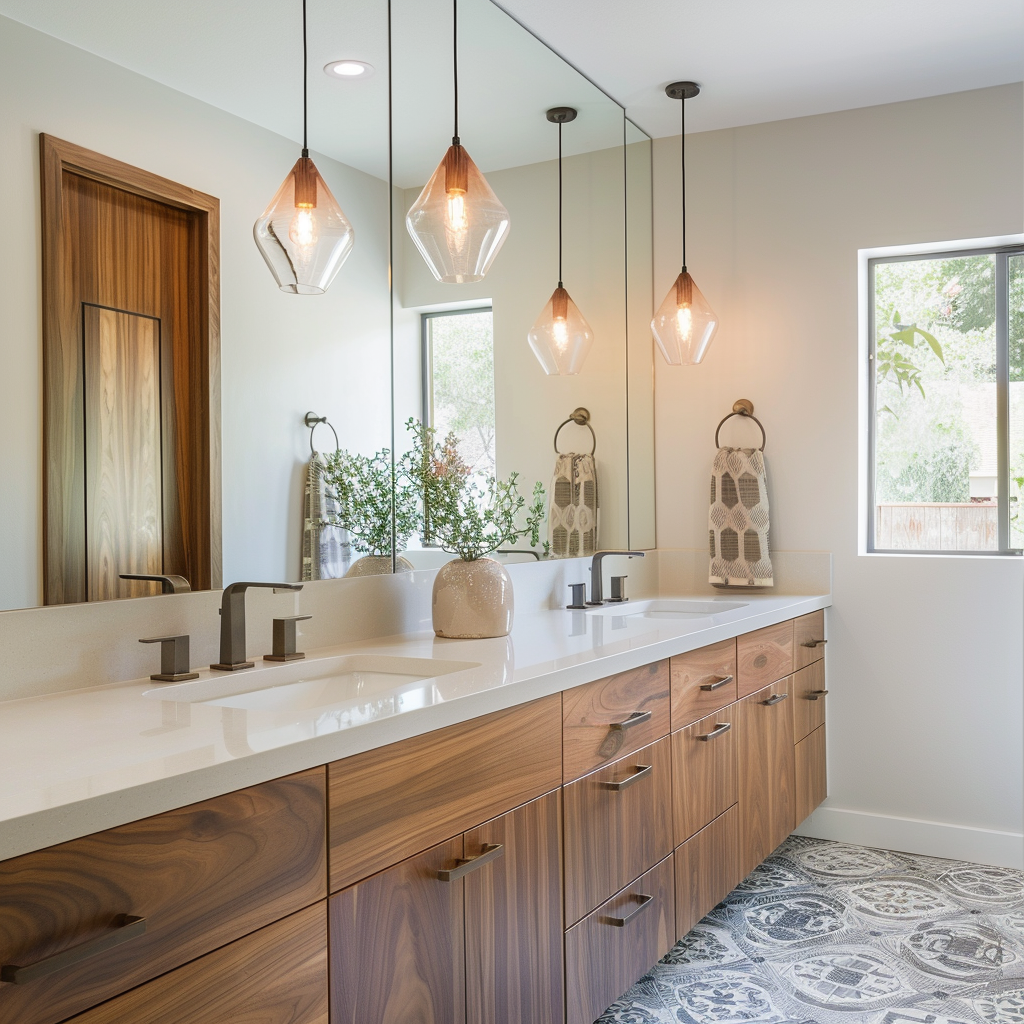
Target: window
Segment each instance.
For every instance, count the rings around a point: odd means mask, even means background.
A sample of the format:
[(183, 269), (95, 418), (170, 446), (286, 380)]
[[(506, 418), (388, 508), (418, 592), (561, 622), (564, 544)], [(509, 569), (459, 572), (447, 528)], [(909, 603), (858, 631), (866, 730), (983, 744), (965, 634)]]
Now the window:
[(1024, 536), (1024, 246), (877, 258), (868, 260), (870, 367), (869, 551), (1020, 554)]
[(461, 455), (474, 471), (485, 477), (496, 476), (493, 334), (493, 315), (490, 307), (423, 313), (422, 318), (423, 420), (443, 437), (452, 431), (457, 435)]

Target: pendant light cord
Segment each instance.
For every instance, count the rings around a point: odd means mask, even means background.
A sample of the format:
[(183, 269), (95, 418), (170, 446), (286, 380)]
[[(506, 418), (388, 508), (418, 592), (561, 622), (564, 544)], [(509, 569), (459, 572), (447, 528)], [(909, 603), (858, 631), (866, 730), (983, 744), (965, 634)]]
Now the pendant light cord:
[(563, 288), (562, 273), (563, 232), (562, 228), (563, 214), (563, 187), (562, 164), (562, 124), (561, 120), (558, 124), (558, 180), (559, 184), (558, 191), (558, 248), (559, 256), (558, 287)]
[(306, 14), (306, 0), (302, 0), (303, 51), (303, 143), (302, 156), (308, 159), (308, 98), (307, 94), (308, 80), (307, 63), (308, 65)]
[(460, 145), (459, 130), (459, 101), (458, 78), (458, 25), (457, 0), (453, 0), (453, 68), (454, 90), (454, 126), (453, 145)]
[(681, 100), (681, 181), (682, 203), (682, 272), (686, 273), (686, 179), (685, 156), (685, 95)]

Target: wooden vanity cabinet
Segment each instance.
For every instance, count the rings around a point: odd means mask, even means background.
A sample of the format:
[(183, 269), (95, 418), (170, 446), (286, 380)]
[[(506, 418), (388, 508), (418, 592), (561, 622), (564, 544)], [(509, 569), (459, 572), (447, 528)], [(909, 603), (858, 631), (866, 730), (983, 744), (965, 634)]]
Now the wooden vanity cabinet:
[(737, 642), (734, 638), (671, 658), (671, 729), (676, 731), (733, 703), (738, 698), (736, 659)]
[(826, 726), (822, 725), (797, 743), (795, 749), (795, 785), (796, 825), (802, 823), (827, 796), (826, 753)]
[(676, 934), (678, 939), (685, 935), (708, 913), (732, 891), (744, 876), (739, 867), (739, 811), (736, 803), (677, 848), (674, 853), (675, 875)]
[(742, 635), (737, 638), (737, 665), (738, 697), (743, 698), (764, 687), (791, 674), (794, 666), (794, 619)]

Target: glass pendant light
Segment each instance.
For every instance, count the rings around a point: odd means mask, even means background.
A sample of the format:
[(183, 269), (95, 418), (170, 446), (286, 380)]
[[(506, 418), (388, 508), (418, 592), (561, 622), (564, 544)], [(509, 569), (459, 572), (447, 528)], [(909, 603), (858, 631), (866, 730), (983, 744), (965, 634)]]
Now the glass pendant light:
[(576, 119), (577, 111), (570, 107), (556, 107), (547, 111), (547, 119), (558, 125), (558, 225), (558, 249), (559, 257), (558, 284), (528, 335), (529, 344), (547, 375), (573, 375), (579, 372), (593, 343), (593, 331), (563, 286), (562, 275), (562, 125)]
[(453, 0), (454, 92), (454, 134), (451, 146), (406, 216), (407, 229), (415, 245), (435, 278), (440, 282), (461, 284), (482, 280), (507, 237), (510, 225), (509, 215), (461, 143), (459, 135), (457, 0)]
[(294, 294), (322, 294), (327, 290), (353, 248), (355, 232), (308, 154), (307, 131), (307, 80), (306, 4), (303, 0), (303, 148), (300, 156), (263, 214), (254, 224), (254, 236), (257, 246), (282, 290)]
[(696, 96), (701, 88), (694, 82), (675, 82), (666, 87), (666, 95), (681, 102), (682, 254), (682, 269), (651, 322), (652, 332), (667, 363), (675, 365), (700, 363), (708, 349), (718, 327), (718, 318), (688, 272), (686, 265), (685, 123), (685, 100)]

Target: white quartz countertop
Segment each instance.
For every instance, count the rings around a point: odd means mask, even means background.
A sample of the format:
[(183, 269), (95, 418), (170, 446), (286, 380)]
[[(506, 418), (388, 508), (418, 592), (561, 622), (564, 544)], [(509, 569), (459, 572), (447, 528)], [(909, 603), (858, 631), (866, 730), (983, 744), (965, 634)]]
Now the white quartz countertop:
[(159, 684), (147, 678), (0, 703), (0, 860), (255, 784), (513, 706), (827, 607), (829, 596), (737, 596), (691, 599), (707, 606), (707, 613), (681, 616), (660, 612), (658, 603), (636, 601), (585, 612), (551, 610), (518, 615), (509, 638), (471, 641), (441, 640), (426, 632), (308, 651), (306, 660), (278, 666), (257, 660), (255, 669), (230, 674), (202, 670), (196, 683)]

